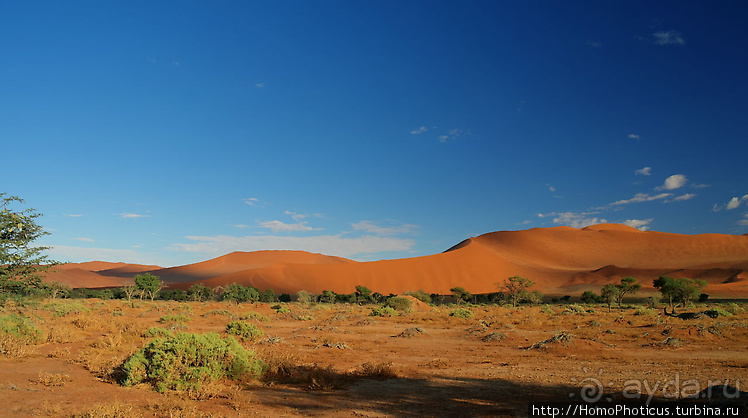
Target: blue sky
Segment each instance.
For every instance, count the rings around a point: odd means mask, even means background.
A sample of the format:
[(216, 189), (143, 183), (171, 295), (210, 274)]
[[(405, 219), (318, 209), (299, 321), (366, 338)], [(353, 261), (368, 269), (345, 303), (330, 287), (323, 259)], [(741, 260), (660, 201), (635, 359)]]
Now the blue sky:
[(440, 252), (467, 237), (493, 231), (612, 222), (672, 233), (748, 234), (748, 27), (746, 2), (518, 1), (141, 1), (31, 1), (0, 1), (0, 127), (2, 192), (19, 196), (44, 215), (39, 221), (51, 234), (41, 243), (55, 247), (49, 254), (61, 261), (107, 260), (172, 265), (197, 262), (237, 250), (298, 249), (364, 260), (420, 256)]

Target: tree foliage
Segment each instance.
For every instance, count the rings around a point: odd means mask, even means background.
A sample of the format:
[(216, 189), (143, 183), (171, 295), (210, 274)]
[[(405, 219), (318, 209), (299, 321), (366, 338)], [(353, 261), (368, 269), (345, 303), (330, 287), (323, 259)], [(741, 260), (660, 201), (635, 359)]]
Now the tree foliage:
[(692, 279), (688, 278), (681, 278), (677, 279), (667, 276), (661, 276), (653, 281), (653, 286), (661, 292), (663, 299), (670, 307), (672, 312), (675, 313), (675, 308), (678, 304), (682, 304), (684, 308), (687, 308), (689, 302), (700, 297), (702, 291), (708, 283), (704, 280), (696, 278)]
[(514, 308), (523, 300), (535, 300), (543, 296), (538, 293), (533, 294), (528, 289), (536, 284), (527, 278), (516, 276), (508, 278), (504, 283), (496, 283), (496, 285), (506, 296)]
[(4, 292), (22, 294), (32, 294), (45, 292), (47, 288), (41, 279), (40, 274), (57, 263), (48, 259), (44, 252), (50, 247), (38, 246), (33, 246), (33, 242), (43, 236), (48, 234), (35, 220), (42, 215), (31, 208), (18, 210), (13, 207), (19, 204), (24, 204), (23, 200), (16, 196), (8, 196), (4, 193), (0, 193), (0, 293)]
[(469, 301), (472, 296), (472, 294), (463, 288), (461, 287), (454, 287), (450, 289), (452, 293), (458, 304)]
[(135, 286), (141, 293), (141, 299), (144, 297), (149, 297), (153, 301), (160, 290), (163, 286), (163, 284), (159, 277), (149, 273), (143, 273), (135, 276), (134, 278)]
[(602, 287), (601, 293), (601, 298), (604, 303), (606, 303), (609, 309), (609, 313), (612, 309), (612, 304), (619, 300), (620, 290), (616, 285), (612, 284), (607, 284)]
[(637, 279), (633, 277), (627, 276), (629, 277), (623, 277), (618, 284), (615, 285), (619, 290), (616, 301), (620, 308), (622, 304), (623, 297), (627, 294), (632, 294), (637, 292), (642, 286), (641, 284), (637, 283)]

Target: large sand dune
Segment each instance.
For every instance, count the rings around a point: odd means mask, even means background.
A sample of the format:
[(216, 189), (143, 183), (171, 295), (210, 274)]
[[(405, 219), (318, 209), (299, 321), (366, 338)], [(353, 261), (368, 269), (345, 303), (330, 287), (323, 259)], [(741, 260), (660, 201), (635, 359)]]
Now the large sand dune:
[[(448, 293), (450, 288), (460, 286), (474, 293), (497, 292), (496, 283), (518, 274), (536, 282), (535, 288), (550, 294), (575, 294), (588, 289), (596, 290), (605, 283), (617, 282), (623, 276), (633, 276), (646, 286), (660, 275), (705, 278), (709, 283), (708, 293), (714, 296), (748, 297), (748, 237), (717, 234), (685, 235), (639, 230), (619, 224), (601, 224), (580, 229), (568, 227), (536, 228), (530, 230), (493, 232), (463, 241), (443, 253), (421, 257), (370, 262), (356, 262), (341, 258), (296, 251), (263, 251), (248, 253), (238, 252), (200, 263), (172, 268), (150, 270), (175, 288), (187, 288), (194, 283), (199, 282), (213, 287), (236, 283), (255, 286), (262, 290), (272, 288), (278, 293), (292, 293), (302, 290), (320, 292), (325, 289), (341, 293), (353, 292), (357, 284), (385, 294), (422, 289), (427, 292)], [(126, 270), (126, 265), (109, 268), (119, 272)]]

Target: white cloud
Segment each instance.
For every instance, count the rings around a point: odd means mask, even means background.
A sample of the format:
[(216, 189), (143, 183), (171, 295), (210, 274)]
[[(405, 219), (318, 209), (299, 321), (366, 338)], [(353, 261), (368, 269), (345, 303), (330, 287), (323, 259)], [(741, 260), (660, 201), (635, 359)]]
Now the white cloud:
[(172, 64), (177, 67), (181, 66), (181, 62), (174, 60), (172, 60)]
[(82, 237), (77, 237), (76, 240), (84, 242), (95, 242), (95, 240), (90, 238)]
[(748, 194), (745, 195), (739, 198), (737, 197), (733, 197), (726, 205), (726, 209), (729, 210), (735, 209), (739, 207), (743, 202), (748, 201)]
[(650, 167), (644, 167), (644, 168), (636, 170), (635, 171), (635, 175), (642, 175), (647, 176), (651, 175), (651, 172), (652, 168)]
[(689, 193), (690, 194), (686, 194), (678, 196), (666, 202), (680, 201), (683, 201), (691, 199), (697, 196), (697, 194)]
[(236, 228), (249, 228), (252, 226), (241, 224), (237, 224), (233, 225), (230, 225)]
[(265, 83), (261, 82), (260, 83), (256, 83), (255, 86), (258, 88), (263, 88), (265, 87)]
[(312, 214), (303, 214), (290, 211), (289, 212), (288, 210), (283, 213), (290, 216), (295, 220), (299, 220), (312, 217), (320, 218), (323, 216), (322, 215), (318, 213)]
[(371, 221), (364, 220), (357, 223), (351, 224), (355, 231), (362, 231), (381, 236), (388, 236), (409, 233), (418, 228), (418, 225), (404, 224), (397, 226), (392, 226), (386, 227), (380, 226)]
[(633, 198), (629, 199), (621, 200), (611, 203), (610, 205), (621, 205), (625, 204), (634, 203), (644, 202), (662, 199), (666, 198), (672, 195), (671, 193), (663, 193), (653, 196), (648, 194), (642, 193), (637, 193)]
[(144, 215), (132, 213), (119, 213), (121, 214), (117, 214), (123, 219), (135, 219), (147, 217), (150, 217), (150, 215)]
[(631, 139), (638, 139), (636, 140), (640, 139), (640, 136), (641, 135), (632, 133), (627, 136), (627, 137)]
[(672, 30), (668, 31), (662, 31), (656, 32), (652, 35), (654, 39), (654, 43), (657, 45), (684, 45), (685, 41), (679, 32)]
[(642, 231), (645, 231), (649, 229), (649, 224), (653, 221), (653, 218), (642, 220), (633, 219), (624, 221), (623, 224), (629, 226), (633, 227)]
[(394, 252), (409, 251), (415, 246), (415, 240), (387, 237), (365, 236), (354, 238), (345, 238), (339, 235), (325, 235), (309, 237), (274, 236), (256, 236), (234, 237), (222, 235), (220, 236), (189, 236), (185, 238), (195, 242), (174, 244), (173, 248), (179, 251), (201, 253), (211, 256), (223, 255), (236, 251), (283, 250), (298, 250), (344, 257), (394, 251)]
[(683, 187), (687, 183), (687, 179), (684, 175), (680, 174), (675, 174), (667, 178), (662, 186), (656, 187), (655, 190), (674, 190)]
[(251, 206), (257, 206), (259, 203), (259, 199), (254, 197), (252, 197), (250, 198), (244, 199), (244, 203), (245, 203)]
[(574, 228), (583, 228), (587, 226), (608, 222), (606, 219), (588, 216), (596, 214), (599, 212), (584, 212), (580, 213), (566, 212), (564, 213), (554, 213), (546, 215), (539, 214), (540, 217), (549, 216), (556, 216), (553, 220), (554, 223), (570, 226)]
[(422, 126), (418, 128), (410, 131), (411, 134), (416, 135), (422, 134), (428, 130), (425, 126)]
[(308, 226), (306, 222), (302, 222), (294, 224), (288, 224), (281, 221), (273, 220), (275, 221), (259, 222), (258, 223), (261, 227), (270, 229), (274, 232), (301, 232), (306, 231), (321, 230), (321, 228), (313, 228)]
[(546, 184), (547, 188), (548, 186), (549, 191), (554, 192), (556, 191), (556, 188), (553, 186), (549, 184)]
[(737, 221), (737, 224), (743, 226), (748, 226), (748, 214), (747, 212), (744, 216), (745, 219), (740, 219), (742, 220)]
[(83, 217), (83, 215), (81, 214), (68, 214), (64, 215), (64, 216), (76, 218)]

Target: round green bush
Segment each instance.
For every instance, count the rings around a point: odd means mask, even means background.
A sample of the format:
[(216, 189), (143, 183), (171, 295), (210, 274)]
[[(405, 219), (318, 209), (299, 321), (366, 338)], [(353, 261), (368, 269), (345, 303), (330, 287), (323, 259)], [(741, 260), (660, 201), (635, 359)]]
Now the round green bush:
[(188, 390), (199, 390), (204, 383), (213, 382), (223, 378), (236, 379), (244, 377), (259, 377), (265, 365), (259, 360), (254, 358), (254, 353), (245, 349), (232, 337), (221, 338), (217, 333), (203, 334), (180, 333), (175, 336), (155, 339), (130, 357), (122, 366), (122, 377), (119, 382), (124, 386), (130, 386), (141, 383), (150, 383), (160, 392), (171, 390), (181, 391)]
[(386, 306), (382, 307), (374, 308), (370, 314), (370, 316), (383, 317), (388, 317), (397, 316), (398, 314), (396, 310), (388, 306)]
[(392, 308), (399, 312), (410, 312), (412, 309), (412, 302), (410, 299), (403, 297), (392, 297), (386, 300), (385, 306)]
[(474, 316), (473, 312), (467, 309), (461, 308), (457, 308), (459, 309), (455, 309), (450, 312), (449, 316), (460, 318), (464, 318), (466, 319), (473, 318)]
[(265, 334), (263, 330), (255, 325), (254, 324), (242, 321), (233, 321), (226, 325), (226, 332), (231, 335), (235, 335), (240, 337), (246, 340), (253, 340), (257, 339), (261, 337)]

